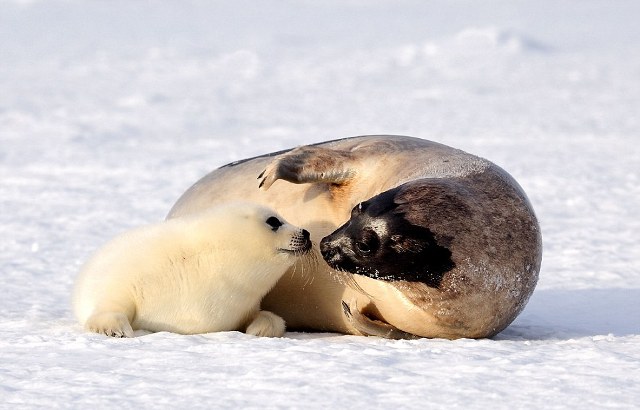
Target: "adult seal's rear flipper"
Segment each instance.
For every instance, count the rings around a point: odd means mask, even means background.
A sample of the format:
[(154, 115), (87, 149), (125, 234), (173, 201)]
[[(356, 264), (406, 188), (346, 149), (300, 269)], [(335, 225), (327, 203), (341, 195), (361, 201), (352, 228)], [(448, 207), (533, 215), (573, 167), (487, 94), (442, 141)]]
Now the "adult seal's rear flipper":
[(277, 156), (257, 178), (261, 180), (259, 186), (262, 190), (268, 190), (276, 180), (284, 180), (295, 184), (320, 183), (339, 185), (345, 184), (357, 174), (353, 166), (354, 156), (351, 152), (324, 148), (319, 146), (302, 146)]

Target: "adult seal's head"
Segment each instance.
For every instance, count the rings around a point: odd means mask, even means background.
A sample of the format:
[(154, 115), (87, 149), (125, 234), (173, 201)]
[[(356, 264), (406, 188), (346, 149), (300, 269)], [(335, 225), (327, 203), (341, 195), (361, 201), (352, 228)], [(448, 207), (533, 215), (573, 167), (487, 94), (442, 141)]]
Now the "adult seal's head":
[(453, 332), (464, 332), (473, 337), (490, 336), (504, 329), (523, 308), (537, 281), (537, 274), (540, 264), (540, 241), (538, 224), (522, 191), (515, 186), (511, 188), (504, 183), (511, 178), (498, 167), (490, 166), (481, 173), (463, 178), (431, 178), (412, 181), (384, 192), (355, 206), (348, 221), (321, 241), (320, 248), (324, 260), (335, 270), (388, 282), (402, 290), (414, 304), (430, 310), (437, 306), (451, 318), (444, 320)]
[[(448, 201), (439, 201), (429, 194), (431, 184), (417, 182), (387, 191), (354, 207), (349, 220), (330, 235), (322, 239), (320, 247), (323, 258), (334, 269), (388, 281), (402, 281), (421, 282), (435, 288), (439, 287), (444, 275), (455, 266), (450, 248), (454, 226), (460, 226), (461, 218), (470, 213), (467, 208), (457, 197), (450, 197)], [(437, 224), (441, 233), (434, 233), (433, 229)]]

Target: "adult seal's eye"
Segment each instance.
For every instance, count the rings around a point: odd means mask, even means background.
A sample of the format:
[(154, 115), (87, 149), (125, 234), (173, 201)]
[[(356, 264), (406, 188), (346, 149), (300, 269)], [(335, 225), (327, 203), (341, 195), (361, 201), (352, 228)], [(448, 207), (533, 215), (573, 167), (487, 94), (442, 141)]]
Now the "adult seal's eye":
[(370, 229), (365, 229), (361, 237), (356, 240), (355, 241), (354, 245), (358, 253), (363, 256), (369, 256), (369, 254), (376, 252), (380, 245), (379, 237)]
[(267, 219), (266, 222), (272, 229), (273, 231), (277, 231), (279, 227), (283, 225), (283, 223), (277, 218), (272, 216)]
[(356, 247), (361, 253), (366, 254), (370, 253), (371, 251), (371, 247), (366, 243), (362, 241), (359, 241), (355, 243)]

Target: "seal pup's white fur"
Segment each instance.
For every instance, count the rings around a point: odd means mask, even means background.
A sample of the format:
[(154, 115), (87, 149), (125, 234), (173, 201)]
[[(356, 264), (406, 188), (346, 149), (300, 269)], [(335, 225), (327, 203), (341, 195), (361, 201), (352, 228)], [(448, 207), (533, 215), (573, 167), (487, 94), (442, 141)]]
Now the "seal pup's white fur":
[(259, 310), (260, 301), (300, 254), (310, 250), (309, 232), (289, 224), (271, 209), (253, 204), (232, 203), (195, 214), (135, 229), (116, 237), (96, 252), (81, 271), (77, 279), (73, 299), (75, 315), (87, 330), (116, 337), (133, 337), (134, 330), (165, 331), (187, 334), (242, 330), (249, 334), (272, 337), (283, 336), (285, 329), (284, 320), (271, 312)]

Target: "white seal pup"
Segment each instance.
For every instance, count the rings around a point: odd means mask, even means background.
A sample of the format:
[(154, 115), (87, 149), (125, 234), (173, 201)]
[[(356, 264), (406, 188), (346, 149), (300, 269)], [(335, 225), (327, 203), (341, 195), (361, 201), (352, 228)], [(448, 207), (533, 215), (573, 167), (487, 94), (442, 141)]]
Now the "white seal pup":
[(489, 161), (448, 146), (416, 138), (397, 136), (363, 136), (320, 143), (228, 164), (206, 175), (185, 192), (169, 213), (168, 218), (194, 213), (215, 205), (240, 198), (257, 202), (275, 209), (291, 222), (308, 228), (314, 243), (315, 264), (307, 269), (311, 280), (285, 274), (263, 301), (262, 307), (283, 316), (289, 329), (310, 329), (387, 337), (481, 338), (494, 335), (507, 327), (523, 309), (536, 285), (542, 257), (541, 233), (534, 211), (524, 191), (508, 173)]
[(260, 301), (297, 259), (311, 248), (309, 232), (291, 225), (271, 209), (259, 205), (244, 203), (231, 203), (191, 215), (138, 228), (116, 237), (95, 253), (81, 270), (74, 289), (73, 305), (76, 316), (86, 330), (116, 337), (133, 337), (134, 330), (167, 331), (183, 334), (190, 334), (237, 330), (259, 336), (278, 337), (284, 335), (285, 323), (282, 318), (270, 312), (259, 309)]

